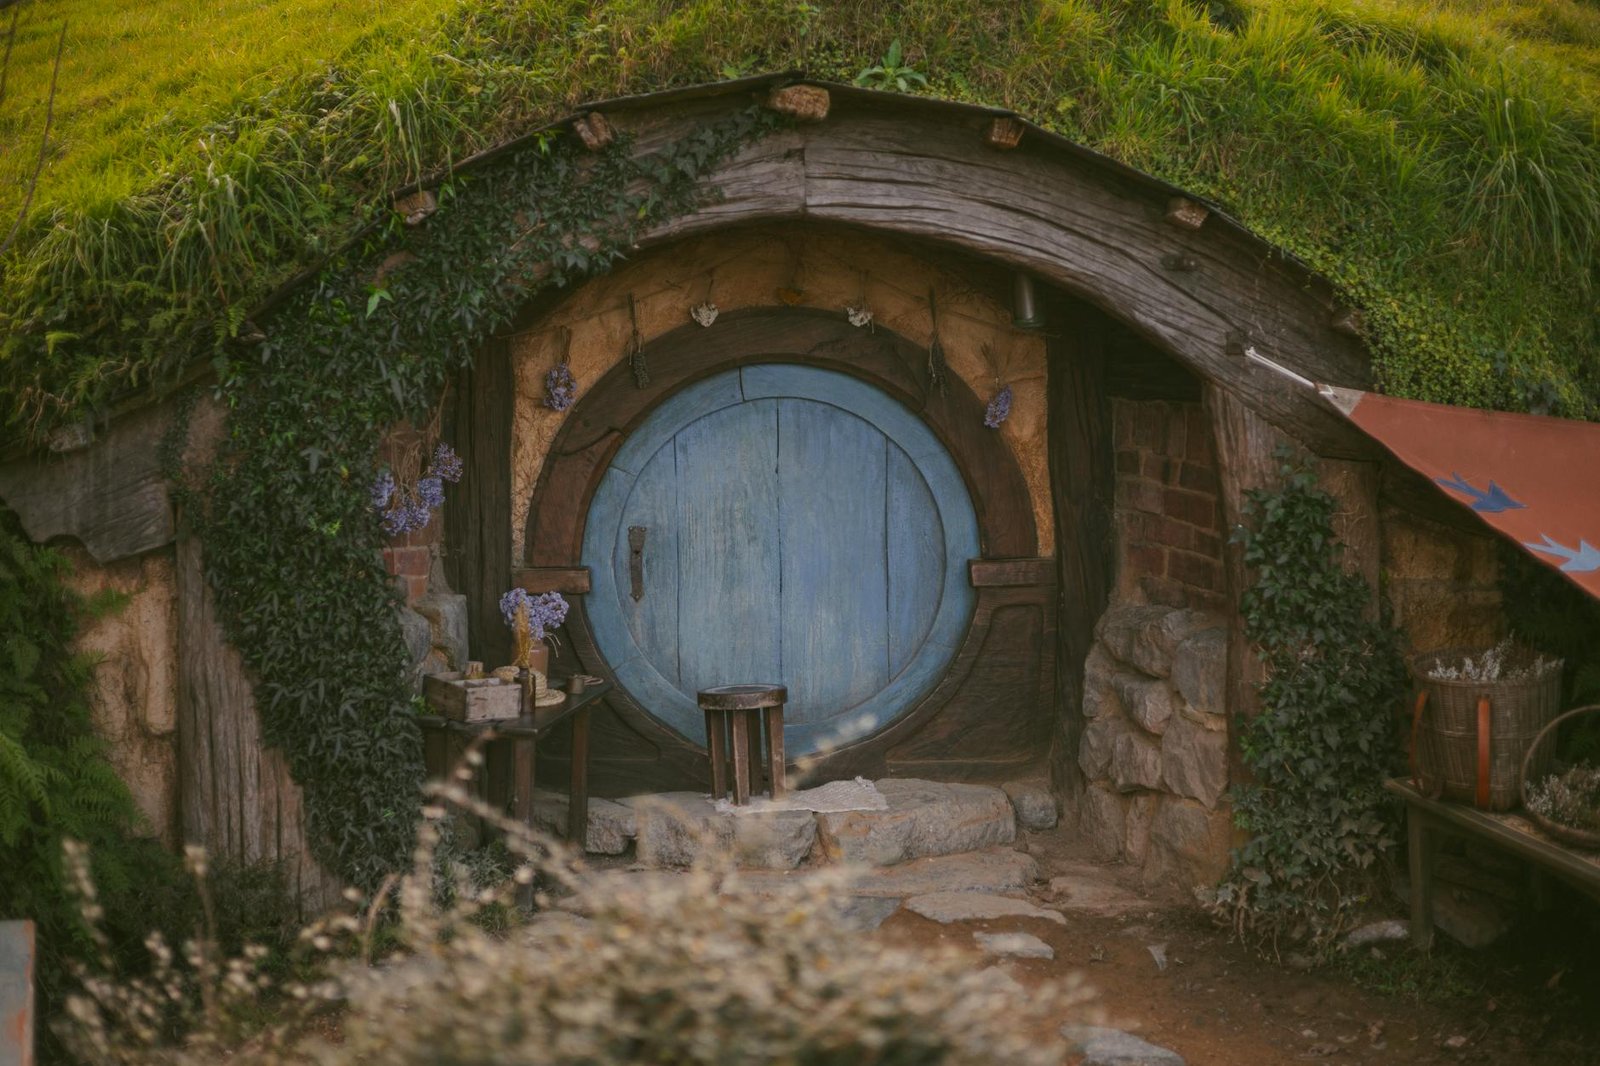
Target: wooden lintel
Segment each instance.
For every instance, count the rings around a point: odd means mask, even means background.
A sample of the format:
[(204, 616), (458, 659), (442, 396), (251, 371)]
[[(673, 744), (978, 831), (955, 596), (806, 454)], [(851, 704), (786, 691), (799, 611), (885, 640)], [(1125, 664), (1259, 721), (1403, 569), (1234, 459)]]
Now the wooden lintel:
[(588, 150), (597, 151), (604, 148), (613, 142), (615, 134), (608, 120), (599, 112), (591, 112), (573, 121), (573, 129)]
[(1014, 558), (1010, 559), (973, 559), (968, 562), (970, 584), (975, 588), (996, 587), (1037, 587), (1055, 584), (1056, 578), (1056, 564), (1053, 558)]
[(558, 592), (571, 595), (580, 595), (589, 593), (591, 589), (591, 573), (588, 567), (532, 567), (513, 570), (513, 584), (531, 593)]
[(1016, 148), (1019, 144), (1025, 131), (1024, 123), (1015, 117), (1001, 116), (992, 120), (985, 134), (985, 145), (1000, 150), (1008, 150)]
[(831, 104), (831, 97), (827, 89), (809, 85), (790, 85), (773, 91), (769, 94), (766, 105), (770, 109), (805, 122), (820, 122), (828, 116)]
[(1204, 224), (1209, 215), (1209, 210), (1201, 204), (1187, 198), (1179, 196), (1171, 198), (1168, 202), (1165, 214), (1166, 221), (1177, 227), (1192, 230), (1199, 230)]

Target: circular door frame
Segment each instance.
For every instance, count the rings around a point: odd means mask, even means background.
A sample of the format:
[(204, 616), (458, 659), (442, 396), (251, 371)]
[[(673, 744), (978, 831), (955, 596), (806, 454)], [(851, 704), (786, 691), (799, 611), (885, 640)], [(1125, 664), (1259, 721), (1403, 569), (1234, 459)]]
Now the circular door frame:
[[(585, 527), (593, 498), (616, 451), (660, 403), (692, 383), (736, 367), (773, 363), (796, 363), (842, 372), (877, 387), (921, 419), (944, 447), (964, 481), (978, 522), (980, 558), (1032, 558), (1039, 552), (1032, 500), (1019, 465), (1000, 434), (983, 425), (985, 403), (960, 379), (950, 374), (942, 392), (927, 385), (927, 349), (881, 327), (870, 330), (851, 326), (841, 314), (809, 309), (776, 307), (724, 312), (710, 328), (690, 323), (653, 339), (642, 348), (651, 383), (638, 389), (627, 360), (620, 361), (578, 399), (552, 441), (531, 496), (524, 536), (526, 566), (537, 567), (581, 567)], [(816, 775), (873, 771), (883, 765), (885, 751), (922, 728), (952, 696), (980, 641), (974, 635), (986, 625), (983, 597), (946, 673), (907, 711), (878, 732), (807, 762)], [(687, 780), (704, 777), (704, 749), (653, 717), (620, 686), (605, 699), (628, 727), (656, 746), (667, 771), (676, 768)], [(576, 597), (565, 629), (582, 670), (610, 678), (612, 672), (599, 651), (581, 597)]]
[[(952, 661), (970, 625), (976, 598), (966, 579), (966, 564), (979, 553), (975, 511), (953, 460), (924, 421), (860, 377), (813, 365), (767, 363), (731, 368), (682, 387), (652, 409), (650, 419), (619, 446), (593, 498), (584, 536), (592, 589), (585, 604), (590, 631), (614, 653), (607, 662), (620, 688), (653, 707), (652, 716), (691, 740), (703, 740), (703, 721), (693, 697), (661, 674), (657, 663), (643, 652), (620, 607), (619, 581), (613, 564), (629, 494), (645, 466), (662, 446), (697, 421), (733, 406), (777, 398), (801, 399), (833, 406), (869, 426), (900, 449), (927, 486), (941, 525), (941, 599), (924, 640), (900, 672), (867, 698), (820, 721), (786, 723), (786, 750), (800, 760), (887, 729), (933, 687)], [(608, 532), (594, 527), (596, 514), (616, 523)], [(830, 390), (829, 379), (841, 379), (846, 398)], [(789, 678), (747, 680), (774, 680), (794, 686)], [(616, 652), (628, 651), (618, 662)]]

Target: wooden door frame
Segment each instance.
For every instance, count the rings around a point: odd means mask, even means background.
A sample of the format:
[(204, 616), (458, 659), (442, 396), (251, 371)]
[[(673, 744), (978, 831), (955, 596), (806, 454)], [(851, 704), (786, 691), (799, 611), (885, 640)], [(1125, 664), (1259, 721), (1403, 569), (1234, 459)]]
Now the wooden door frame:
[[(1001, 436), (983, 425), (985, 403), (954, 375), (942, 393), (926, 383), (927, 350), (881, 327), (870, 331), (850, 326), (841, 314), (809, 309), (776, 307), (726, 312), (708, 329), (690, 323), (654, 339), (643, 348), (652, 381), (638, 389), (626, 361), (614, 366), (574, 405), (551, 444), (532, 493), (525, 531), (527, 567), (544, 570), (581, 568), (583, 534), (590, 504), (613, 455), (628, 435), (668, 396), (717, 372), (760, 363), (799, 363), (845, 373), (883, 390), (921, 418), (949, 452), (968, 489), (978, 521), (982, 559), (1034, 559), (1038, 547), (1032, 500), (1019, 464)], [(974, 575), (977, 599), (973, 621), (944, 675), (902, 716), (879, 733), (807, 762), (808, 775), (820, 778), (885, 771), (891, 750), (920, 733), (946, 706), (961, 699), (996, 609), (1024, 600), (1047, 611), (1046, 674), (1036, 692), (1009, 692), (1009, 698), (1036, 701), (1040, 717), (1047, 720), (1053, 713), (1054, 665), (1054, 595), (1033, 596), (1017, 581), (1015, 569), (1002, 569), (991, 587), (983, 570)], [(637, 775), (644, 785), (698, 781), (706, 776), (704, 750), (654, 719), (631, 696), (620, 689), (606, 700), (626, 727), (656, 749), (658, 766)], [(609, 676), (579, 595), (565, 627), (570, 663), (590, 673)], [(1051, 566), (1028, 569), (1039, 589), (1054, 586)]]

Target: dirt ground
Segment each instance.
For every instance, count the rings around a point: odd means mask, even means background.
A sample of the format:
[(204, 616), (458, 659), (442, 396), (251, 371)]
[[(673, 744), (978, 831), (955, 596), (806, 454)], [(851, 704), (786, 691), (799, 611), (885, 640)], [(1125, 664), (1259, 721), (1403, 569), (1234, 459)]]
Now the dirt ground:
[[(1563, 1066), (1600, 1063), (1600, 938), (1593, 933), (1597, 907), (1571, 900), (1540, 920), (1522, 923), (1494, 948), (1469, 953), (1444, 939), (1426, 961), (1404, 943), (1390, 944), (1318, 970), (1297, 969), (1262, 957), (1210, 922), (1194, 905), (1167, 898), (1115, 918), (1065, 910), (1066, 926), (1040, 919), (1008, 919), (940, 925), (902, 909), (882, 925), (879, 935), (894, 943), (970, 945), (973, 931), (1026, 931), (1054, 947), (1054, 960), (1013, 960), (1002, 967), (1024, 985), (1079, 971), (1096, 991), (1102, 1021), (1180, 1053), (1190, 1066), (1233, 1066), (1317, 1061), (1352, 1064), (1494, 1063)], [(1070, 837), (1062, 833), (1032, 834), (1026, 844), (1047, 877), (1082, 858)], [(1164, 951), (1167, 966), (1159, 968), (1151, 944)], [(1108, 866), (1104, 875), (1117, 880), (1122, 871)], [(1403, 916), (1397, 900), (1392, 915)]]

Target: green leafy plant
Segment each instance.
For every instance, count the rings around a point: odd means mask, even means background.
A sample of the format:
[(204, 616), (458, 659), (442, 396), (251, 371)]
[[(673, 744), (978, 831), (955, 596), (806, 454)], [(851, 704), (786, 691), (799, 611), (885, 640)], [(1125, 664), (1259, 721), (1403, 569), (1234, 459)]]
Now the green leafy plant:
[(1341, 547), (1333, 532), (1334, 499), (1317, 487), (1316, 473), (1279, 451), (1281, 487), (1249, 492), (1245, 526), (1236, 533), (1253, 579), (1240, 604), (1248, 634), (1264, 664), (1260, 714), (1236, 722), (1242, 754), (1251, 776), (1233, 792), (1235, 821), (1250, 837), (1234, 854), (1232, 868), (1214, 903), (1240, 930), (1275, 944), (1285, 938), (1325, 949), (1363, 903), (1377, 863), (1395, 844), (1382, 785), (1394, 757), (1391, 722), (1404, 690), (1405, 674), (1395, 631), (1369, 617), (1373, 594), (1362, 577), (1340, 566)]
[(876, 65), (865, 68), (856, 75), (854, 83), (859, 86), (880, 89), (890, 89), (902, 92), (908, 92), (927, 87), (928, 78), (911, 64), (905, 63), (901, 41), (897, 37)]
[[(264, 324), (265, 341), (219, 366), (220, 390), (230, 404), (226, 438), (208, 469), (186, 473), (180, 493), (187, 521), (199, 536), (229, 635), (255, 676), (265, 742), (281, 749), (304, 792), (308, 834), (319, 859), (348, 882), (371, 889), (409, 855), (422, 775), (421, 748), (392, 584), (380, 562), (384, 536), (372, 497), (380, 440), (399, 421), (425, 425), (449, 375), (470, 363), (481, 343), (536, 292), (606, 270), (635, 241), (637, 233), (700, 202), (700, 181), (714, 165), (779, 121), (754, 107), (637, 159), (623, 138), (608, 152), (590, 155), (570, 137), (544, 138), (453, 182), (427, 226), (392, 225), (329, 265)], [(385, 261), (391, 265), (379, 290), (370, 281)]]

